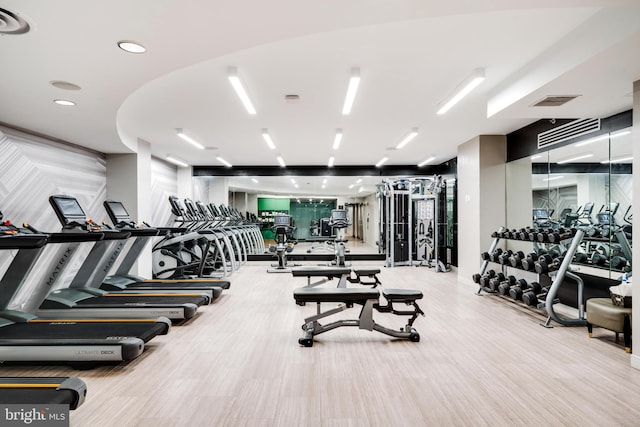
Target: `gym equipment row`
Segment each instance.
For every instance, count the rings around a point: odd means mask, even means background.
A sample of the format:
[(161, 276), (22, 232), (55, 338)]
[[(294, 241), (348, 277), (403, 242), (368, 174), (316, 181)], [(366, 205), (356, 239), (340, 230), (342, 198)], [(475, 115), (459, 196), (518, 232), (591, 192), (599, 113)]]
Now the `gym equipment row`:
[(446, 200), (445, 183), (441, 177), (437, 175), (431, 178), (412, 178), (386, 179), (377, 186), (377, 196), (380, 200), (380, 237), (378, 243), (380, 251), (386, 253), (387, 257), (385, 265), (389, 267), (404, 265), (423, 265), (434, 268), (439, 272), (449, 271), (445, 241), (446, 229)]
[(290, 272), (291, 270), (287, 260), (287, 253), (291, 252), (296, 242), (293, 238), (293, 234), (296, 229), (292, 222), (292, 216), (285, 214), (277, 214), (273, 216), (274, 224), (271, 229), (274, 233), (276, 245), (269, 245), (269, 252), (273, 253), (277, 256), (278, 263), (266, 271), (270, 273), (277, 272)]
[[(536, 240), (533, 244), (535, 251), (525, 258), (523, 252), (515, 253), (508, 251), (504, 252), (497, 247), (507, 229), (501, 228), (495, 235), (489, 250), (481, 255), (483, 261), (479, 273), (473, 275), (473, 280), (480, 286), (476, 295), (481, 295), (482, 291), (491, 294), (501, 295), (521, 302), (530, 307), (546, 311), (548, 318), (542, 325), (549, 328), (551, 320), (564, 325), (586, 325), (584, 313), (584, 280), (570, 270), (570, 264), (584, 236), (584, 230), (576, 229), (569, 241), (566, 250), (554, 257), (549, 254), (549, 250), (541, 251)], [(557, 298), (559, 288), (562, 286), (565, 278), (575, 281), (577, 285), (577, 302), (578, 314), (577, 318), (562, 317), (554, 310), (554, 305), (559, 302)], [(530, 270), (532, 264), (539, 280), (529, 282), (524, 279), (517, 279), (512, 275), (507, 275), (507, 267), (514, 265), (524, 270)], [(498, 261), (502, 266), (503, 271), (487, 270), (489, 263)], [(567, 242), (567, 238), (562, 241)]]
[(187, 199), (182, 203), (176, 196), (170, 196), (169, 200), (174, 221), (177, 226), (166, 228), (167, 234), (153, 246), (153, 268), (154, 278), (160, 279), (190, 277), (211, 277), (224, 278), (230, 275), (246, 261), (249, 254), (264, 253), (265, 247), (259, 227), (255, 224), (245, 223), (240, 213), (236, 210), (222, 205), (217, 207), (211, 203), (207, 205)]

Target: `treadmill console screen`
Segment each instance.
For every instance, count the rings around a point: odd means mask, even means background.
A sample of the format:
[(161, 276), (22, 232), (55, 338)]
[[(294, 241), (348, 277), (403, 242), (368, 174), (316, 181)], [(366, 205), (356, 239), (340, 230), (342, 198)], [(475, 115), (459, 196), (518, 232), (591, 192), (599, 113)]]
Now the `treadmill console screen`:
[(598, 213), (596, 216), (599, 224), (602, 225), (611, 225), (611, 218), (610, 214), (606, 213)]
[(105, 201), (104, 205), (109, 215), (114, 223), (115, 224), (122, 221), (128, 221), (131, 219), (129, 214), (121, 202), (113, 201)]
[(290, 216), (286, 215), (275, 215), (274, 218), (274, 226), (280, 226), (284, 225), (285, 226), (289, 226), (291, 225)]
[(549, 218), (548, 213), (549, 212), (545, 209), (533, 209), (533, 218), (536, 220), (543, 219), (547, 219)]
[(76, 198), (70, 197), (52, 196), (53, 205), (55, 210), (63, 217), (69, 222), (71, 218), (76, 219), (79, 217), (86, 218), (86, 214), (82, 209)]
[(331, 214), (331, 218), (334, 222), (335, 221), (347, 220), (347, 211), (342, 209), (335, 209), (337, 210), (332, 210)]

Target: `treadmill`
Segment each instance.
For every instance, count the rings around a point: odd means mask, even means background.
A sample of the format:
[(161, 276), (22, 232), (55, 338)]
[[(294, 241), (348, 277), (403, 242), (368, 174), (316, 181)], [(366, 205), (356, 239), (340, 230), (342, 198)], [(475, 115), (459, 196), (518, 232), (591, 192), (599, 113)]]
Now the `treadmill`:
[(0, 377), (0, 404), (31, 404), (35, 405), (60, 404), (68, 405), (70, 410), (74, 410), (80, 406), (85, 400), (87, 390), (86, 385), (80, 378), (74, 377)]
[[(25, 282), (41, 254), (48, 236), (26, 228), (18, 228), (8, 221), (0, 222), (0, 250), (18, 250), (0, 281), (0, 362), (67, 362), (76, 366), (92, 366), (97, 363), (131, 360), (139, 356), (144, 349), (144, 344), (157, 335), (169, 333), (170, 321), (164, 318), (125, 320), (99, 320), (91, 319), (57, 320), (53, 321), (39, 318), (29, 312), (10, 309), (12, 301)], [(91, 239), (101, 238), (102, 234), (95, 233)]]
[[(115, 318), (134, 318), (165, 317), (177, 321), (189, 319), (195, 316), (198, 306), (209, 303), (208, 296), (195, 292), (178, 294), (158, 293), (134, 293), (110, 292), (98, 289), (96, 282), (100, 276), (100, 266), (105, 256), (112, 258), (108, 255), (109, 247), (115, 242), (129, 236), (128, 232), (109, 230), (87, 219), (76, 198), (68, 196), (52, 196), (48, 199), (63, 226), (62, 232), (52, 234), (56, 243), (63, 243), (59, 249), (61, 253), (58, 264), (52, 267), (47, 283), (53, 290), (44, 299), (37, 312), (40, 317), (52, 319), (63, 318), (69, 319), (88, 318), (110, 319)], [(58, 289), (54, 287), (63, 275), (59, 270), (63, 269), (79, 245), (67, 242), (66, 235), (78, 233), (88, 235), (99, 232), (104, 235), (103, 239), (96, 241), (91, 250), (68, 287)]]
[(133, 221), (122, 203), (118, 201), (105, 201), (103, 205), (111, 221), (117, 230), (130, 232), (132, 242), (127, 250), (118, 246), (114, 251), (120, 255), (121, 261), (114, 274), (103, 279), (99, 287), (104, 290), (110, 291), (117, 290), (129, 290), (155, 292), (159, 291), (171, 293), (171, 292), (188, 291), (206, 292), (213, 300), (220, 295), (223, 289), (229, 289), (230, 283), (226, 280), (197, 278), (199, 279), (146, 279), (129, 273), (145, 247), (151, 239), (159, 234), (160, 230), (146, 225), (142, 226)]

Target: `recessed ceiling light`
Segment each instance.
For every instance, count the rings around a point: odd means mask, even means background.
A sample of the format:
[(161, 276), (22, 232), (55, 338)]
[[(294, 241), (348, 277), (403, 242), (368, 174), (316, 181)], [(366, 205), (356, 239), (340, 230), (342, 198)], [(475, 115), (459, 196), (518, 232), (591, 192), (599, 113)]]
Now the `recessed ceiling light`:
[(61, 99), (57, 99), (53, 100), (53, 102), (59, 105), (66, 106), (74, 106), (77, 104), (74, 102), (69, 100)]
[(223, 164), (225, 166), (229, 168), (233, 167), (232, 166), (232, 164), (227, 161), (223, 158), (219, 156), (215, 158), (217, 159), (216, 160)]
[(268, 129), (262, 129), (262, 136), (265, 141), (270, 149), (273, 150), (275, 150), (275, 145), (268, 132)]
[(167, 157), (166, 155), (166, 160), (172, 163), (182, 167), (186, 167), (189, 165), (183, 161), (176, 158), (172, 156), (168, 155)]
[[(328, 165), (328, 167), (332, 167), (334, 166), (335, 158), (334, 156), (331, 156), (328, 161), (327, 167)], [(325, 181), (326, 183), (326, 180)]]
[(530, 157), (531, 160), (535, 160), (542, 157), (542, 155), (538, 154), (539, 155), (534, 155)]
[(146, 52), (146, 48), (142, 45), (139, 43), (133, 41), (127, 40), (122, 40), (117, 43), (117, 44), (119, 48), (127, 52), (136, 54), (140, 54)]
[(338, 149), (342, 139), (343, 134), (342, 133), (342, 129), (338, 128), (337, 130), (336, 128), (336, 132), (332, 149), (335, 150), (337, 150)]
[(410, 133), (396, 146), (396, 149), (401, 149), (409, 142), (417, 136), (418, 132), (418, 128), (414, 127)]
[(259, 183), (259, 181), (255, 178), (251, 178), (251, 180), (255, 183)]
[(554, 176), (556, 177), (551, 177), (543, 179), (544, 182), (549, 181), (556, 180), (564, 178), (564, 176)]
[(383, 165), (388, 159), (388, 157), (384, 157), (378, 161), (375, 165), (375, 167), (379, 167)]
[(239, 78), (237, 68), (235, 67), (229, 67), (228, 72), (228, 78), (232, 86), (233, 87), (245, 108), (250, 115), (255, 115), (256, 111), (252, 103)]
[(281, 167), (286, 167), (286, 165), (283, 158), (280, 155), (279, 157), (278, 155), (277, 160)]
[(190, 137), (184, 133), (182, 128), (177, 128), (176, 131), (177, 136), (199, 149), (204, 149), (205, 147), (201, 144)]
[(633, 160), (633, 156), (624, 156), (626, 157), (622, 157), (608, 160), (601, 161), (600, 163), (604, 164), (613, 163), (619, 163)]
[(82, 88), (81, 87), (75, 84), (69, 82), (63, 81), (54, 80), (49, 82), (51, 85), (57, 88), (65, 90), (79, 90)]
[(458, 85), (453, 96), (452, 96), (438, 109), (437, 114), (441, 115), (445, 113), (481, 83), (485, 80), (485, 73), (483, 68), (477, 68), (462, 82)]
[(418, 167), (421, 167), (429, 163), (434, 160), (435, 160), (435, 157), (433, 156), (430, 157), (417, 164)]
[(342, 111), (342, 115), (346, 115), (350, 114), (360, 81), (360, 68), (351, 68), (351, 75)]
[(586, 154), (580, 155), (566, 159), (555, 162), (558, 164), (564, 164), (569, 163), (574, 161), (583, 159), (588, 158), (593, 156), (592, 152), (588, 154)]

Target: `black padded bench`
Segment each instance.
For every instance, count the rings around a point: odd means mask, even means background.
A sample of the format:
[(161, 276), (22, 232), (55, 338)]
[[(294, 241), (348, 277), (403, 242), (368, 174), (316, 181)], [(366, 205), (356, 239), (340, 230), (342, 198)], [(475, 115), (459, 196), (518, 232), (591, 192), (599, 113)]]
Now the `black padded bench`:
[[(412, 325), (418, 315), (425, 315), (415, 302), (423, 296), (421, 291), (396, 289), (382, 290), (388, 305), (379, 305), (380, 292), (376, 289), (370, 288), (321, 288), (305, 287), (294, 289), (294, 299), (298, 305), (305, 305), (309, 303), (316, 303), (317, 311), (315, 315), (306, 318), (302, 328), (305, 332), (305, 336), (297, 341), (306, 348), (313, 346), (314, 336), (342, 326), (353, 326), (370, 331), (374, 330), (391, 336), (416, 342), (420, 341), (420, 336)], [(398, 330), (391, 329), (378, 324), (373, 319), (373, 309), (382, 312), (410, 316), (406, 326)], [(363, 305), (358, 318), (338, 320), (325, 325), (320, 324), (319, 320), (353, 307), (355, 305)], [(394, 308), (393, 303), (402, 303), (413, 306), (413, 310), (402, 311)], [(320, 308), (323, 303), (341, 303), (337, 307), (324, 311)]]
[[(351, 268), (347, 267), (331, 267), (319, 266), (317, 267), (299, 267), (291, 270), (293, 277), (307, 277), (308, 281), (307, 286), (310, 287), (319, 285), (335, 278), (339, 278), (338, 288), (342, 288), (346, 287), (346, 281), (351, 273)], [(326, 278), (315, 282), (311, 282), (311, 277), (322, 277)]]

